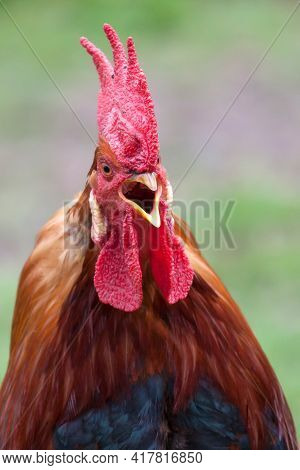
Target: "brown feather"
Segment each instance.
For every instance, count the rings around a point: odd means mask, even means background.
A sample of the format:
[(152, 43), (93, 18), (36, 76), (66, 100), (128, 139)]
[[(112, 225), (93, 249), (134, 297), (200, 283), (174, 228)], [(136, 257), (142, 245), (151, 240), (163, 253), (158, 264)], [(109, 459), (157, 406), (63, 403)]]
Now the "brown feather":
[[(88, 185), (68, 213), (68, 219), (81, 233), (81, 245), (71, 251), (65, 246), (70, 234), (64, 230), (63, 210), (59, 211), (41, 231), (35, 248), (22, 273), (18, 292), (13, 325), (10, 362), (0, 393), (0, 447), (10, 449), (51, 448), (53, 431), (56, 425), (72, 418), (93, 406), (101, 406), (109, 399), (115, 399), (127, 390), (130, 384), (146, 376), (156, 373), (167, 373), (175, 378), (175, 410), (181, 409), (192, 395), (200, 376), (210, 377), (231, 401), (239, 407), (250, 436), (252, 448), (264, 448), (266, 436), (263, 414), (266, 403), (270, 406), (278, 420), (280, 430), (290, 449), (297, 448), (294, 425), (280, 386), (270, 365), (239, 309), (219, 279), (202, 257), (187, 225), (176, 216), (175, 221), (176, 232), (182, 239), (195, 272), (195, 279), (188, 298), (174, 305), (166, 304), (153, 282), (148, 265), (144, 266), (144, 303), (138, 311), (128, 314), (100, 303), (93, 284), (94, 268), (98, 253), (85, 233), (90, 227), (88, 204)], [(90, 174), (95, 167), (94, 161)]]

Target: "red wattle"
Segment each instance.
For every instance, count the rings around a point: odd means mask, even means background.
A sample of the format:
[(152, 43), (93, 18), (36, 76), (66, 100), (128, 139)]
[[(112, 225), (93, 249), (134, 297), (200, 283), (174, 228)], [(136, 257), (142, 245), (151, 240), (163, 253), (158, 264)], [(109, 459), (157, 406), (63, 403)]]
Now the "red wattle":
[(142, 286), (142, 274), (139, 259), (139, 251), (136, 231), (132, 222), (132, 217), (129, 213), (125, 216), (122, 226), (113, 228), (109, 238), (102, 248), (96, 264), (94, 280), (94, 284), (100, 300), (105, 304), (109, 304), (115, 308), (128, 312), (136, 310), (141, 306), (143, 297)]
[(186, 298), (188, 294), (193, 281), (193, 277), (194, 273), (187, 256), (184, 251), (184, 247), (179, 239), (174, 233), (173, 227), (171, 221), (167, 219), (166, 207), (161, 204), (161, 228), (151, 227), (150, 242), (150, 262), (153, 276), (156, 283), (162, 294), (169, 304), (173, 304), (182, 299)]

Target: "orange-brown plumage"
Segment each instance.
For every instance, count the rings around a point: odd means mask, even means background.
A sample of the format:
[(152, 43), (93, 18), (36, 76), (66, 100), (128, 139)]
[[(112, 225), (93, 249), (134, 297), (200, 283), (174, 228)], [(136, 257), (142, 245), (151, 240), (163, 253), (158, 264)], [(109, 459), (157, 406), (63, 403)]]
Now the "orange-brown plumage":
[(145, 76), (139, 66), (133, 41), (128, 39), (128, 57), (116, 33), (108, 24), (103, 28), (112, 46), (115, 64), (114, 69), (102, 52), (83, 37), (81, 43), (92, 56), (102, 84), (98, 109), (99, 143), (85, 188), (67, 210), (59, 210), (39, 233), (34, 250), (23, 268), (18, 290), (13, 322), (9, 366), (0, 391), (0, 449), (99, 448), (174, 448), (179, 449), (202, 448), (297, 448), (296, 437), (292, 418), (279, 383), (267, 359), (239, 309), (220, 280), (204, 260), (186, 223), (171, 212), (172, 190), (159, 156), (158, 134), (153, 105)]
[[(121, 394), (129, 384), (145, 376), (165, 371), (175, 376), (175, 408), (181, 409), (192, 395), (199, 375), (205, 375), (211, 378), (240, 409), (246, 422), (253, 448), (262, 447), (264, 440), (264, 426), (262, 420), (262, 412), (266, 402), (271, 404), (280, 420), (280, 428), (290, 448), (296, 447), (292, 420), (280, 386), (265, 356), (241, 313), (221, 282), (202, 257), (186, 224), (176, 217), (176, 233), (182, 237), (196, 276), (188, 298), (172, 306), (166, 304), (153, 283), (147, 265), (145, 280), (145, 298), (140, 310), (129, 315), (99, 303), (93, 284), (93, 270), (97, 253), (88, 243), (68, 253), (64, 250), (63, 219), (61, 210), (41, 231), (34, 251), (23, 269), (17, 299), (13, 325), (10, 362), (0, 395), (0, 448), (52, 448), (52, 432), (56, 424), (73, 418), (93, 405), (98, 406)], [(74, 222), (79, 222), (87, 212), (86, 189), (68, 213)], [(141, 368), (141, 358), (146, 360)], [(96, 393), (101, 388), (101, 397)]]

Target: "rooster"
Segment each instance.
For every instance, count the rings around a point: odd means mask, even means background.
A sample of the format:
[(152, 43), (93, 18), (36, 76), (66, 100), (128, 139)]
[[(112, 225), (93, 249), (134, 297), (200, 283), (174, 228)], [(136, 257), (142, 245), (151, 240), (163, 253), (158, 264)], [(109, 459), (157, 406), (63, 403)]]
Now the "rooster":
[(114, 29), (105, 23), (104, 30), (113, 51), (113, 67), (102, 52), (84, 37), (80, 43), (92, 57), (101, 83), (98, 105), (99, 141), (84, 189), (67, 208), (59, 210), (40, 231), (33, 251), (23, 268), (18, 289), (13, 322), (9, 366), (0, 391), (0, 449), (297, 449), (293, 420), (280, 385), (266, 357), (241, 312), (220, 280), (204, 259), (187, 224), (172, 212), (172, 188), (160, 158), (157, 124), (145, 74), (140, 67), (132, 37), (127, 39), (127, 52)]

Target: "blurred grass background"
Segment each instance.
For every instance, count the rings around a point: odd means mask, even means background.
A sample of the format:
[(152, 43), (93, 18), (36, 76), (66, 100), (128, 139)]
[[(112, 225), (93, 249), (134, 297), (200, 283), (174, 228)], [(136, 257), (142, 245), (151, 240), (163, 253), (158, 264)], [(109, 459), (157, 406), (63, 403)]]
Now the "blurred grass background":
[[(172, 0), (118, 1), (90, 0), (85, 2), (64, 0), (48, 2), (2, 0), (11, 15), (92, 136), (96, 139), (96, 101), (98, 82), (92, 62), (79, 45), (79, 36), (86, 35), (109, 55), (109, 49), (101, 29), (102, 22), (109, 22), (119, 30), (122, 39), (134, 35), (142, 65), (147, 74), (154, 98), (160, 129), (160, 141), (164, 162), (175, 187), (181, 176), (288, 16), (296, 2), (287, 0), (185, 1)], [(201, 199), (212, 205), (214, 200), (236, 200), (229, 226), (237, 248), (231, 251), (223, 242), (221, 249), (215, 249), (213, 235), (204, 253), (242, 308), (278, 375), (288, 399), (299, 431), (300, 427), (300, 317), (299, 313), (300, 293), (299, 235), (300, 230), (299, 174), (300, 70), (299, 49), (300, 11), (293, 18), (198, 160), (196, 165), (176, 190), (175, 198), (185, 201)], [(73, 116), (55, 87), (9, 17), (0, 6), (1, 70), (0, 107), (1, 255), (0, 280), (0, 381), (7, 366), (11, 319), (19, 272), (32, 247), (36, 232), (52, 213), (82, 187), (93, 156), (93, 143)], [(207, 226), (213, 233), (213, 210), (209, 220), (193, 220), (199, 243)]]

